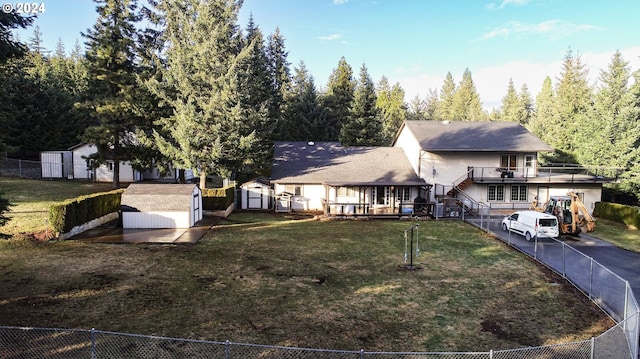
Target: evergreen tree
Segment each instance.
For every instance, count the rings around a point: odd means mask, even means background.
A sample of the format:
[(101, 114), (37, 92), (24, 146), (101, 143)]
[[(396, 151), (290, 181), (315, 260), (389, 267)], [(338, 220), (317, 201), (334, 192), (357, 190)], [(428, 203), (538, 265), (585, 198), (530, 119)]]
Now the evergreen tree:
[[(276, 27), (274, 33), (268, 36), (266, 54), (268, 62), (268, 68), (272, 81), (272, 112), (270, 116), (278, 122), (283, 121), (287, 94), (291, 92), (292, 80), (289, 65), (291, 64), (287, 61), (288, 53), (285, 48), (284, 38), (281, 34), (279, 28)], [(277, 138), (282, 134), (275, 132), (272, 139)], [(278, 123), (278, 128), (282, 127)]]
[(478, 121), (485, 120), (487, 117), (484, 111), (478, 94), (469, 69), (466, 69), (459, 85), (453, 96), (453, 102), (451, 112), (452, 119), (470, 121)]
[(547, 129), (553, 132), (552, 142), (548, 143), (551, 145), (563, 155), (559, 158), (559, 162), (576, 162), (577, 148), (583, 138), (590, 130), (590, 123), (589, 114), (591, 110), (591, 90), (588, 84), (588, 71), (578, 55), (574, 57), (570, 49), (565, 56), (556, 91), (556, 100), (558, 114), (557, 123), (551, 124), (556, 128), (550, 129), (547, 125)]
[(534, 113), (535, 109), (532, 98), (527, 85), (523, 84), (521, 87), (519, 98), (520, 102), (520, 113), (518, 117), (520, 123), (526, 126), (530, 121)]
[(635, 172), (635, 176), (639, 174), (637, 164), (639, 159), (640, 129), (638, 125), (640, 118), (640, 87), (636, 84), (629, 89), (629, 82), (632, 75), (628, 62), (623, 59), (620, 52), (616, 52), (613, 56), (607, 70), (601, 70), (599, 78), (601, 86), (595, 97), (594, 111), (596, 120), (591, 125), (590, 131), (584, 139), (584, 146), (579, 147), (579, 159), (581, 163), (600, 166), (619, 167), (625, 170), (622, 187), (638, 194), (640, 182), (631, 174)]
[(536, 110), (527, 127), (533, 133), (549, 145), (553, 146), (553, 142), (552, 142), (554, 134), (552, 132), (553, 128), (557, 123), (557, 117), (558, 117), (555, 100), (555, 95), (551, 79), (548, 75), (544, 80), (540, 91), (536, 97)]
[(519, 97), (516, 90), (512, 79), (510, 79), (509, 82), (506, 95), (502, 98), (502, 102), (499, 113), (498, 119), (502, 121), (511, 122), (519, 122), (519, 116), (520, 104)]
[(454, 107), (454, 96), (457, 90), (454, 80), (450, 72), (447, 72), (443, 85), (440, 91), (440, 98), (435, 112), (437, 120), (454, 120), (455, 115), (453, 111)]
[(333, 70), (329, 77), (326, 90), (321, 99), (323, 106), (326, 110), (329, 139), (334, 140), (338, 140), (343, 124), (347, 121), (354, 97), (355, 82), (353, 78), (353, 70), (343, 56), (338, 63), (338, 67)]
[(428, 120), (428, 107), (426, 102), (417, 95), (409, 102), (407, 114), (407, 120)]
[(24, 29), (33, 23), (33, 17), (23, 17), (14, 11), (9, 13), (0, 10), (0, 65), (9, 59), (22, 57), (26, 53), (28, 48), (21, 42), (14, 38), (11, 31), (20, 28)]
[(43, 41), (44, 41), (42, 37), (43, 35), (41, 31), (39, 26), (35, 26), (33, 35), (29, 40), (28, 47), (31, 52), (42, 55), (46, 54), (46, 50), (43, 46)]
[(243, 40), (238, 30), (237, 19), (240, 3), (232, 0), (190, 1), (168, 0), (157, 5), (166, 27), (163, 36), (167, 44), (163, 57), (166, 64), (159, 77), (148, 81), (149, 88), (173, 109), (171, 116), (161, 119), (163, 131), (154, 133), (154, 137), (162, 153), (173, 160), (178, 168), (199, 169), (201, 189), (206, 187), (206, 174), (213, 173), (228, 176), (250, 160), (249, 155), (256, 141), (254, 119), (262, 117), (262, 105), (258, 110), (245, 107), (249, 100), (241, 91), (240, 85), (245, 83), (247, 76), (243, 72), (251, 57), (251, 49), (241, 52)]
[(90, 87), (89, 99), (84, 104), (90, 116), (97, 122), (86, 130), (84, 137), (87, 141), (95, 144), (98, 150), (97, 154), (91, 157), (96, 165), (109, 161), (113, 161), (113, 187), (120, 187), (120, 162), (129, 159), (131, 148), (136, 145), (134, 135), (139, 117), (132, 111), (134, 90), (137, 85), (136, 78), (135, 50), (136, 32), (135, 25), (141, 18), (136, 14), (137, 4), (129, 0), (95, 0), (97, 4), (98, 18), (94, 26), (83, 35), (87, 40), (87, 56)]
[(319, 101), (317, 92), (313, 78), (306, 67), (303, 61), (294, 69), (294, 74), (291, 90), (286, 97), (287, 103), (282, 123), (283, 125), (279, 131), (282, 140), (308, 141), (325, 141), (330, 140), (327, 123), (326, 114)]
[(382, 145), (385, 140), (383, 133), (383, 125), (381, 121), (379, 111), (376, 105), (376, 99), (375, 86), (368, 73), (366, 66), (364, 64), (360, 70), (359, 80), (356, 85), (353, 103), (347, 122), (345, 122), (340, 131), (340, 142), (346, 146), (371, 146)]
[(391, 141), (402, 124), (407, 118), (407, 109), (404, 100), (405, 94), (398, 82), (391, 88), (387, 78), (383, 76), (378, 84), (376, 94), (377, 95), (376, 106), (379, 110), (383, 126), (384, 137), (385, 137), (387, 143)]

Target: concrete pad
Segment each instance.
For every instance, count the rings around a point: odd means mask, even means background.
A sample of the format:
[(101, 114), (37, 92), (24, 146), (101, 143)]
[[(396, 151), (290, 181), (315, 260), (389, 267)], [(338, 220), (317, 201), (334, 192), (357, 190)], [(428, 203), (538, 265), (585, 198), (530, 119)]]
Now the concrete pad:
[(87, 242), (104, 243), (146, 243), (169, 244), (196, 244), (213, 226), (219, 222), (220, 217), (204, 215), (206, 216), (193, 227), (189, 228), (146, 229), (124, 229), (113, 222), (107, 224), (87, 231), (69, 238), (75, 240), (82, 240)]

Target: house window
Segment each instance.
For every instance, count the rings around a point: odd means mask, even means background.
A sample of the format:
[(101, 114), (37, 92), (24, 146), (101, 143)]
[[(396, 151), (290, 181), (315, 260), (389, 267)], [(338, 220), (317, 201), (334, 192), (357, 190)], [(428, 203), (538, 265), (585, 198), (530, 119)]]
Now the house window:
[(535, 161), (535, 157), (532, 155), (526, 155), (525, 158), (525, 167), (529, 168), (533, 168), (534, 166)]
[(337, 194), (337, 196), (342, 197), (355, 197), (355, 188), (353, 187), (338, 187)]
[(527, 201), (527, 192), (528, 194), (527, 186), (523, 185), (512, 185), (511, 188), (511, 201)]
[(396, 200), (399, 201), (407, 202), (411, 200), (411, 188), (409, 187), (398, 187), (396, 191)]
[(303, 196), (302, 185), (296, 184), (288, 184), (290, 185), (285, 185), (285, 192), (291, 193), (296, 196)]
[(504, 185), (489, 185), (488, 188), (488, 201), (504, 201)]
[(517, 168), (517, 155), (513, 154), (502, 154), (501, 157), (501, 162), (500, 167), (503, 168), (510, 170), (516, 170)]

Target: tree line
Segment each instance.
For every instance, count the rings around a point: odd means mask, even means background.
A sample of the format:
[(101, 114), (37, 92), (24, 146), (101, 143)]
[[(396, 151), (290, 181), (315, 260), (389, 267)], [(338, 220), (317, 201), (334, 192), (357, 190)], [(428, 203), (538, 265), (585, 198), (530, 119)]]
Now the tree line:
[(154, 165), (162, 168), (197, 169), (203, 179), (209, 174), (268, 173), (274, 141), (339, 141), (346, 145), (389, 145), (403, 120), (517, 121), (557, 150), (544, 156), (544, 161), (620, 167), (625, 170), (619, 189), (632, 194), (640, 193), (639, 163), (640, 72), (632, 73), (628, 62), (617, 51), (607, 69), (602, 70), (596, 88), (587, 83), (588, 71), (580, 56), (567, 51), (560, 74), (553, 80), (547, 76), (540, 92), (534, 99), (525, 84), (518, 90), (510, 80), (500, 106), (490, 111), (484, 110), (469, 69), (465, 70), (457, 84), (450, 72), (439, 89), (430, 89), (425, 99), (417, 96), (406, 103), (403, 88), (384, 77), (374, 84), (364, 63), (356, 74), (343, 56), (331, 73), (325, 87), (319, 90), (304, 63), (289, 64), (284, 35), (277, 29), (266, 37), (251, 16), (244, 28), (238, 24), (239, 0), (174, 0), (146, 1), (144, 7), (135, 0), (96, 0), (98, 18), (93, 27), (82, 34), (86, 51), (77, 42), (68, 56), (61, 41), (53, 52), (42, 48), (42, 35), (37, 27), (26, 45), (12, 38), (10, 29), (29, 26), (31, 21), (14, 14), (1, 14), (0, 65), (0, 126), (7, 130), (0, 132), (0, 145), (23, 157), (37, 155), (38, 151), (67, 148), (80, 142), (90, 142), (99, 146), (94, 165), (114, 160), (115, 172), (121, 160), (129, 160), (140, 170)]

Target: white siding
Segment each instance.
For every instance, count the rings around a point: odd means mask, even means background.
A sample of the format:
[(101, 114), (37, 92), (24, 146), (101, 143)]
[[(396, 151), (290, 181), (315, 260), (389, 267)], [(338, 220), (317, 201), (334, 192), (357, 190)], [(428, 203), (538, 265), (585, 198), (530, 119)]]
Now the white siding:
[(96, 147), (88, 143), (72, 149), (73, 157), (73, 173), (74, 179), (84, 179), (93, 180), (93, 170), (87, 164), (87, 160), (82, 156), (87, 156), (91, 154), (96, 152)]
[(41, 166), (42, 172), (41, 174), (43, 178), (73, 178), (73, 166), (72, 153), (69, 151), (46, 151), (41, 153)]
[[(298, 196), (292, 196), (291, 201), (291, 210), (323, 210), (323, 201), (325, 197), (325, 187), (321, 184), (301, 184), (302, 188), (302, 195)], [(285, 184), (279, 184), (277, 182), (274, 186), (275, 195), (285, 191)]]
[(241, 209), (270, 209), (270, 201), (272, 200), (271, 191), (269, 186), (261, 183), (250, 183), (242, 186), (241, 195)]
[(420, 156), (421, 148), (419, 143), (411, 132), (407, 126), (403, 126), (403, 128), (395, 142), (393, 147), (401, 147), (415, 172), (420, 176), (425, 175), (419, 172), (420, 160)]
[(123, 228), (187, 228), (191, 227), (191, 217), (189, 212), (123, 212)]

